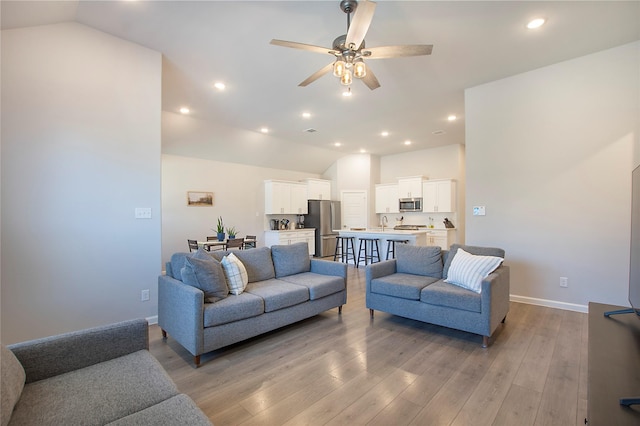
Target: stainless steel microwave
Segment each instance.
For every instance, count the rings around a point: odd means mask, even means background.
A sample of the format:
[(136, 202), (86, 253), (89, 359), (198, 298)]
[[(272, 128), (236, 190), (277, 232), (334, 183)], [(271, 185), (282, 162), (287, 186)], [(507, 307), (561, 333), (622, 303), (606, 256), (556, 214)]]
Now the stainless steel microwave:
[(409, 212), (422, 211), (422, 198), (400, 198), (399, 201), (399, 212)]

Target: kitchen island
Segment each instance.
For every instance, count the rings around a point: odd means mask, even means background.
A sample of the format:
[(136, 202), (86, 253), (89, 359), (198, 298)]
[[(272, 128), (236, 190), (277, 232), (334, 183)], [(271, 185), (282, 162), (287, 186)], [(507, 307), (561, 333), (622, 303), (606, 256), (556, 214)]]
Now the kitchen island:
[(400, 240), (408, 240), (408, 244), (412, 245), (427, 246), (427, 236), (430, 231), (426, 228), (418, 230), (395, 230), (392, 228), (384, 229), (380, 228), (356, 229), (346, 229), (336, 230), (340, 236), (349, 237), (354, 237), (354, 249), (357, 258), (359, 247), (359, 240), (362, 238), (379, 238), (380, 261), (385, 260), (387, 251), (387, 241), (391, 239)]

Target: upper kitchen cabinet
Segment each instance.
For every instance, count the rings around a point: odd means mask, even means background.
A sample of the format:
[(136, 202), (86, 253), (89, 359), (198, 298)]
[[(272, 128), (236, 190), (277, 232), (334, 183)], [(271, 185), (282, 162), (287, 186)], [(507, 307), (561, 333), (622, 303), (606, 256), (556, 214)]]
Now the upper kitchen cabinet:
[(331, 181), (327, 180), (309, 178), (305, 180), (307, 192), (306, 196), (308, 200), (331, 200)]
[(414, 177), (407, 177), (398, 179), (398, 198), (419, 198), (423, 197), (423, 176), (416, 176)]
[(456, 212), (456, 182), (453, 180), (431, 180), (429, 181), (425, 181), (422, 186), (423, 196), (423, 212), (433, 213), (438, 212)]
[(399, 213), (399, 207), (398, 184), (377, 184), (375, 187), (375, 213)]
[(264, 182), (265, 184), (265, 214), (307, 214), (307, 185), (303, 183), (292, 182), (272, 180), (268, 180)]

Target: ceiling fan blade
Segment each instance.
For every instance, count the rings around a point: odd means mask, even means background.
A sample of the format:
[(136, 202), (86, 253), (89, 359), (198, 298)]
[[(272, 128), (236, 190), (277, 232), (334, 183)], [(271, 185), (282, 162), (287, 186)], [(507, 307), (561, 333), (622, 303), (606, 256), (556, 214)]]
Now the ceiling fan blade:
[(329, 63), (329, 64), (318, 71), (299, 84), (298, 86), (303, 87), (304, 87), (310, 84), (326, 74), (332, 71), (333, 67), (333, 63)]
[(295, 48), (303, 50), (326, 54), (333, 54), (334, 51), (330, 48), (295, 42), (282, 40), (272, 39), (270, 44), (284, 47)]
[(367, 67), (367, 71), (366, 75), (362, 79), (362, 80), (367, 86), (370, 90), (374, 90), (380, 87), (380, 84), (370, 67)]
[(353, 20), (350, 25), (347, 34), (345, 46), (349, 47), (353, 45), (353, 50), (358, 50), (364, 39), (373, 18), (376, 6), (376, 2), (366, 1), (363, 0), (359, 2), (355, 12)]
[[(397, 46), (382, 46), (363, 49), (364, 56), (369, 59), (378, 59), (400, 57), (418, 56), (425, 55), (429, 55), (432, 53), (433, 45), (401, 45)], [(370, 52), (370, 55), (366, 55), (366, 52)]]

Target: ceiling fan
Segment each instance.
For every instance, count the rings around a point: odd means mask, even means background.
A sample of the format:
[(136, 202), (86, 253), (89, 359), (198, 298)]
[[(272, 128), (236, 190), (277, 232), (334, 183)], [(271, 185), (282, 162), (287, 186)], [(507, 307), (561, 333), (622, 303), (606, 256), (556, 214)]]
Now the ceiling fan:
[[(305, 50), (320, 53), (334, 55), (336, 60), (310, 76), (298, 85), (303, 87), (310, 84), (331, 71), (335, 77), (339, 77), (342, 84), (348, 86), (353, 82), (353, 77), (360, 79), (372, 90), (379, 88), (380, 84), (372, 71), (364, 62), (364, 58), (371, 59), (377, 59), (412, 56), (431, 55), (433, 45), (411, 45), (385, 46), (366, 48), (364, 38), (371, 23), (376, 6), (375, 2), (364, 0), (360, 1), (354, 0), (341, 0), (340, 9), (347, 14), (347, 33), (336, 38), (333, 42), (332, 48), (328, 48), (296, 42), (273, 39), (270, 43), (274, 45)], [(353, 22), (350, 14), (354, 12)]]

